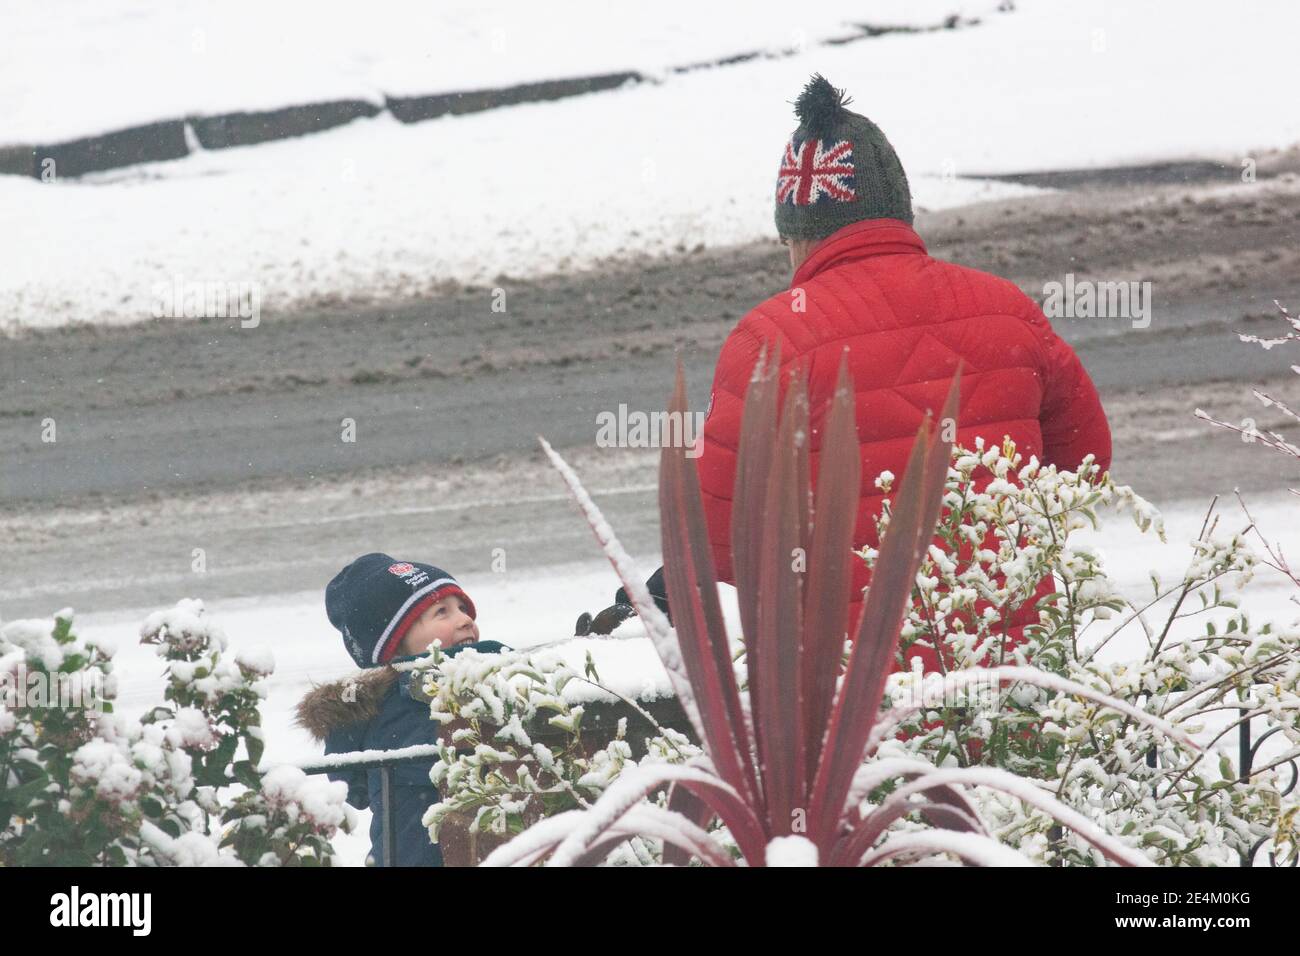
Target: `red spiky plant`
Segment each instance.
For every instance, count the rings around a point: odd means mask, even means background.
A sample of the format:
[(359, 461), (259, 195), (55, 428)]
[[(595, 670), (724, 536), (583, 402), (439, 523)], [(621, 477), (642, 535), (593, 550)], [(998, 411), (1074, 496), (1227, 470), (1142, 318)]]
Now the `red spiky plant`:
[[(665, 573), (676, 632), (655, 605), (627, 556), (573, 472), (543, 439), (542, 444), (571, 489), (633, 601), (707, 755), (685, 765), (650, 764), (623, 773), (589, 810), (563, 813), (542, 821), (493, 853), (483, 865), (597, 864), (619, 843), (634, 835), (663, 839), (665, 863), (731, 865), (737, 861), (704, 829), (713, 817), (721, 818), (748, 864), (866, 865), (945, 852), (975, 864), (1025, 864), (1025, 859), (990, 836), (962, 785), (999, 788), (1053, 815), (1115, 862), (1140, 866), (1148, 861), (1027, 780), (994, 768), (940, 769), (919, 760), (867, 758), (915, 707), (882, 711), (881, 705), (916, 575), (939, 515), (951, 449), (927, 419), (918, 432), (858, 621), (849, 622), (854, 520), (861, 476), (851, 388), (843, 363), (823, 435), (815, 498), (810, 499), (809, 408), (802, 381), (789, 384), (780, 416), (777, 370), (761, 361), (746, 397), (733, 504), (732, 543), (747, 675), (744, 691), (738, 683), (721, 611), (695, 464), (685, 448), (665, 448), (661, 458), (660, 502)], [(945, 679), (952, 685), (1024, 680), (1095, 701), (1157, 726), (1194, 748), (1183, 733), (1114, 699), (1030, 667), (961, 670)], [(887, 833), (894, 820), (918, 811), (931, 830)], [(863, 810), (865, 796), (887, 781), (903, 781), (880, 805)], [(670, 411), (686, 414), (685, 388), (680, 367)], [(644, 799), (665, 786), (671, 787), (666, 810)], [(942, 415), (953, 418), (957, 407), (958, 381), (954, 381)], [(855, 637), (845, 666), (841, 667), (849, 623)]]

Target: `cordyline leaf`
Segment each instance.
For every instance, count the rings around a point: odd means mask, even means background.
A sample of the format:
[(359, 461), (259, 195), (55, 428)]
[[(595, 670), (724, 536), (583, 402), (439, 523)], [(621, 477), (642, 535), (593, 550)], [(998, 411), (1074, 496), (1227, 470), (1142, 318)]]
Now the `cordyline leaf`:
[(812, 513), (810, 465), (811, 439), (810, 411), (806, 377), (801, 369), (794, 381), (797, 387), (796, 400), (790, 408), (792, 425), (796, 443), (797, 487), (799, 545), (806, 556), (810, 544)]
[(665, 615), (658, 608), (625, 550), (572, 469), (544, 438), (538, 437), (542, 448), (565, 482), (615, 571), (646, 629), (648, 635), (669, 676), (674, 691), (699, 739), (704, 739), (703, 729), (691, 683), (686, 671), (675, 634)]
[(876, 851), (861, 861), (860, 866), (873, 866), (900, 855), (920, 855), (944, 852), (956, 855), (975, 866), (1028, 866), (1030, 862), (1017, 852), (991, 838), (975, 834), (949, 831), (917, 831), (893, 835)]
[[(831, 866), (852, 866), (873, 846), (882, 833), (897, 819), (914, 811), (934, 804), (916, 804), (905, 800), (894, 800), (892, 795), (882, 805), (852, 827), (850, 834), (838, 841), (831, 856)], [(972, 805), (965, 801), (958, 791), (949, 786), (927, 784), (923, 789), (930, 797), (957, 807), (964, 811), (968, 808), (977, 819), (977, 813)], [(982, 825), (950, 827), (930, 821), (937, 826), (989, 835)], [(907, 774), (914, 778), (927, 778), (935, 769), (929, 766), (924, 772)]]
[[(642, 835), (641, 833), (626, 834), (625, 825), (620, 824), (607, 831), (607, 835), (589, 849), (571, 865), (577, 867), (598, 866), (615, 848), (627, 841), (628, 837)], [(644, 835), (652, 835), (648, 831)], [(545, 863), (548, 867), (553, 864)]]
[(803, 637), (802, 697), (808, 786), (812, 784), (820, 757), (833, 699), (848, 623), (848, 610), (854, 563), (853, 538), (860, 488), (860, 465), (853, 398), (848, 378), (847, 353), (841, 360), (837, 384), (821, 439), (814, 523), (809, 549)]
[[(755, 804), (760, 797), (725, 625), (722, 617), (711, 550), (694, 459), (688, 457), (689, 449), (668, 444), (662, 449), (660, 473), (660, 511), (665, 581), (685, 670), (694, 688), (703, 732), (701, 736), (719, 776)], [(688, 415), (683, 371), (679, 360), (675, 388), (669, 409), (669, 417)]]
[[(576, 859), (552, 858), (550, 865), (561, 865), (599, 862), (618, 844), (631, 836), (647, 835), (665, 839), (665, 853), (671, 845), (687, 857), (694, 855), (710, 865), (733, 865), (730, 855), (699, 826), (678, 814), (645, 804), (636, 804), (594, 834), (594, 838), (584, 841)], [(535, 865), (553, 853), (578, 831), (592, 823), (592, 811), (573, 810), (542, 819), (507, 843), (499, 847), (479, 864), (486, 867)]]
[(723, 847), (698, 825), (678, 814), (653, 805), (644, 804), (633, 808), (607, 832), (606, 836), (575, 861), (573, 865), (586, 866), (599, 864), (618, 845), (631, 837), (644, 836), (663, 840), (665, 858), (670, 848), (688, 858), (692, 855), (699, 857), (704, 863), (714, 866), (734, 866), (735, 862)]
[(740, 594), (741, 604), (757, 605), (758, 636), (755, 649), (761, 663), (757, 686), (750, 686), (766, 801), (769, 838), (792, 833), (795, 809), (806, 809), (805, 744), (801, 726), (802, 600), (799, 574), (793, 569), (803, 538), (800, 527), (804, 513), (799, 504), (798, 404), (806, 402), (800, 380), (796, 379), (787, 390), (762, 516), (754, 521), (763, 528), (758, 591)]
[[(862, 760), (893, 663), (903, 617), (909, 605), (917, 572), (932, 538), (940, 507), (952, 445), (933, 430), (928, 415), (918, 432), (873, 572), (845, 675), (837, 693), (827, 734), (827, 747), (820, 762), (810, 800), (809, 835), (823, 856), (829, 852), (837, 835), (853, 777)], [(959, 366), (944, 407), (943, 419), (955, 420), (961, 373)]]
[(926, 822), (937, 829), (988, 835), (977, 813), (970, 812), (957, 805), (951, 796), (960, 792), (950, 788), (938, 788), (944, 791), (943, 795), (931, 801), (922, 802), (914, 805), (913, 809), (919, 811)]
[(1049, 814), (1068, 827), (1114, 862), (1131, 866), (1153, 866), (1152, 861), (1109, 835), (1089, 819), (1039, 788), (1033, 783), (1003, 769), (987, 767), (949, 769), (933, 768), (901, 786), (884, 801), (881, 806), (856, 828), (842, 862), (853, 866), (855, 857), (861, 857), (892, 820), (911, 809), (907, 806), (910, 795), (926, 792), (937, 785), (948, 786), (955, 784), (980, 785), (1003, 791)]
[(897, 777), (912, 778), (934, 769), (934, 765), (918, 758), (891, 757), (878, 759), (863, 765), (855, 773), (853, 783), (847, 801), (850, 806), (856, 806), (868, 797), (872, 790)]
[[(959, 788), (943, 786), (938, 786), (927, 792), (932, 802), (929, 809), (923, 809), (923, 813), (932, 824), (939, 827), (990, 835), (979, 814), (977, 809)], [(947, 813), (954, 813), (958, 819), (954, 822), (938, 822), (939, 817)]]
[(644, 797), (666, 783), (679, 782), (693, 790), (714, 808), (747, 858), (761, 858), (767, 843), (760, 821), (735, 789), (711, 773), (697, 767), (668, 764), (652, 764), (627, 770), (614, 780), (602, 795), (558, 844), (551, 859), (552, 865), (563, 866), (573, 865), (630, 811), (640, 806)]
[[(679, 784), (674, 784), (669, 791), (667, 809), (680, 814), (694, 825), (703, 828), (714, 814), (712, 808), (696, 794)], [(663, 863), (672, 866), (685, 866), (689, 864), (691, 854), (675, 846), (665, 845), (663, 852)]]
[[(733, 576), (738, 593), (752, 595), (758, 592), (763, 528), (760, 521), (747, 519), (760, 514), (765, 504), (768, 475), (777, 436), (777, 416), (779, 385), (779, 345), (769, 362), (765, 345), (755, 366), (745, 398), (733, 490), (731, 533)], [(742, 600), (739, 604), (748, 688), (759, 686), (762, 662), (756, 650), (758, 623), (756, 603)], [(762, 748), (762, 726), (757, 702), (751, 692), (749, 696), (756, 748)]]
[(478, 864), (483, 867), (527, 866), (537, 862), (548, 853), (588, 815), (584, 810), (570, 810), (540, 820), (505, 844), (497, 848)]
[[(990, 835), (975, 806), (959, 788), (939, 784), (926, 789), (932, 803), (912, 805), (903, 811), (920, 810), (930, 824), (937, 827)], [(908, 758), (885, 758), (862, 766), (855, 775), (847, 801), (848, 807), (856, 807), (877, 787), (890, 780), (900, 777), (910, 780), (935, 772), (934, 766), (924, 761)], [(878, 808), (853, 826), (849, 834), (837, 840), (827, 863), (832, 866), (849, 866), (863, 854), (879, 834), (897, 815), (888, 819), (880, 817)], [(872, 837), (865, 840), (864, 831)]]
[[(807, 379), (802, 368), (799, 373), (796, 401), (792, 407), (794, 418), (793, 425), (796, 448), (799, 554), (805, 572), (811, 548), (813, 511), (811, 480), (811, 459), (812, 437)], [(800, 606), (799, 610), (801, 622), (796, 632), (798, 649), (799, 675), (795, 688), (799, 738), (796, 744), (799, 759), (797, 807), (806, 808), (806, 795), (812, 780), (812, 769), (816, 761), (815, 750), (807, 747), (805, 741), (816, 734), (810, 733), (806, 725), (806, 709), (804, 705), (805, 686), (809, 682), (805, 672), (810, 668), (810, 658), (806, 655), (808, 627), (803, 619), (807, 612), (807, 579), (804, 572), (799, 577)]]
[[(765, 501), (768, 470), (777, 433), (779, 347), (769, 363), (764, 345), (753, 372), (744, 403), (733, 493), (731, 533), (733, 572), (737, 589), (752, 593), (758, 584), (758, 569), (761, 552), (761, 529), (755, 522), (735, 520), (736, 516), (751, 516), (757, 514)], [(747, 658), (751, 649), (748, 645), (758, 630), (753, 608), (741, 608), (742, 628), (746, 637)]]

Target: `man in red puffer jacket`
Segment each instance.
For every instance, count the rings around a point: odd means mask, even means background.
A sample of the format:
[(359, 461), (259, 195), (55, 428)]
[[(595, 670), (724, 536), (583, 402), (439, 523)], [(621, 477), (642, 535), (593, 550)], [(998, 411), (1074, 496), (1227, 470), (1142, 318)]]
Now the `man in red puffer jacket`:
[[(939, 415), (959, 362), (963, 363), (956, 442), (971, 448), (977, 435), (993, 446), (1009, 435), (1022, 455), (1072, 471), (1091, 452), (1103, 470), (1109, 469), (1112, 439), (1095, 387), (1071, 347), (1056, 335), (1038, 306), (1005, 279), (931, 258), (913, 228), (910, 192), (902, 166), (884, 134), (869, 119), (847, 110), (843, 93), (816, 75), (795, 103), (800, 124), (785, 147), (776, 188), (776, 224), (796, 270), (790, 287), (757, 306), (742, 319), (726, 340), (717, 365), (699, 469), (712, 547), (720, 580), (734, 582), (731, 555), (732, 496), (744, 395), (761, 350), (779, 353), (783, 388), (792, 367), (802, 369), (808, 381), (812, 431), (810, 449), (814, 477), (819, 459), (819, 441), (843, 354), (847, 355), (855, 396), (862, 482), (856, 517), (855, 546), (878, 546), (875, 523), (883, 497), (874, 480), (885, 469), (901, 479), (914, 437), (927, 411)], [(1030, 600), (1011, 618), (1008, 636), (1014, 640), (1037, 616)], [(932, 651), (912, 649), (930, 671), (937, 667)], [(859, 595), (870, 579), (862, 563), (853, 582)], [(1052, 591), (1050, 578), (1040, 586), (1039, 597)]]

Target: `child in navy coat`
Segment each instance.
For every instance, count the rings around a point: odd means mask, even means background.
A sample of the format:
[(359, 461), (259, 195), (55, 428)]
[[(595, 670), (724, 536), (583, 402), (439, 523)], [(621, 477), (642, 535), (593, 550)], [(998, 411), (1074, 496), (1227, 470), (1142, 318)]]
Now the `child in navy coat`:
[[(327, 586), (325, 598), (328, 619), (340, 631), (349, 654), (364, 671), (360, 675), (313, 689), (298, 706), (298, 722), (324, 743), (326, 755), (371, 750), (390, 750), (437, 743), (438, 724), (430, 719), (428, 706), (410, 695), (411, 673), (389, 666), (427, 654), (436, 645), (449, 657), (469, 647), (493, 653), (505, 648), (496, 641), (480, 641), (474, 604), (451, 575), (431, 565), (396, 560), (382, 552), (362, 555), (342, 570)], [(370, 831), (373, 863), (378, 866), (442, 866), (441, 854), (421, 822), (425, 810), (440, 799), (428, 776), (435, 761), (433, 757), (391, 767), (390, 785), (393, 860), (384, 855), (384, 797), (381, 771), (342, 768), (328, 777), (348, 783), (348, 802), (358, 809), (372, 808), (373, 817)]]

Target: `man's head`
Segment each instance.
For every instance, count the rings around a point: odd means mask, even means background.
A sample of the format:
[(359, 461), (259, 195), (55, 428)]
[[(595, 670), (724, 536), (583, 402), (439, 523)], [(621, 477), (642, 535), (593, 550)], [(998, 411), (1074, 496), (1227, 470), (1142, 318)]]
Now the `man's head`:
[(910, 225), (913, 220), (910, 191), (902, 165), (883, 132), (869, 119), (845, 109), (850, 100), (819, 74), (813, 76), (794, 104), (799, 125), (785, 145), (776, 188), (775, 220), (778, 234), (789, 247), (794, 269), (806, 258), (813, 245), (847, 225), (867, 219), (898, 219)]

